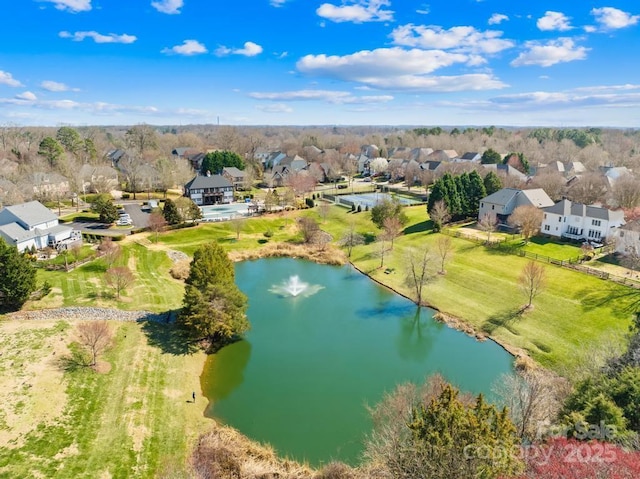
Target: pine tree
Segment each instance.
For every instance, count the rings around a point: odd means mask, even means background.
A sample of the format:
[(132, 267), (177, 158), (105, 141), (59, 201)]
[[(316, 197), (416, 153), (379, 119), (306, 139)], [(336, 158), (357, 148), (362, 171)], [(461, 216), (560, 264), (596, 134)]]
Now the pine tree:
[(169, 225), (175, 225), (181, 223), (182, 219), (175, 203), (171, 199), (167, 199), (164, 204), (163, 215), (165, 219)]
[(477, 217), (479, 208), (480, 200), (486, 196), (487, 194), (483, 181), (478, 172), (474, 170), (469, 175), (469, 184), (467, 194), (468, 209), (467, 216), (473, 217)]
[(31, 294), (36, 288), (36, 271), (31, 262), (27, 257), (18, 252), (17, 247), (9, 245), (0, 237), (0, 269), (3, 273), (0, 276), (0, 311), (4, 312), (8, 311), (19, 310), (27, 300)]
[(208, 340), (214, 348), (221, 346), (235, 339), (249, 329), (249, 324), (245, 314), (247, 303), (247, 298), (236, 286), (233, 265), (223, 248), (214, 242), (204, 245), (195, 252), (191, 265), (190, 273), (186, 281), (185, 294), (183, 300), (183, 307), (178, 317), (178, 322), (195, 338)]
[(502, 189), (502, 181), (495, 172), (491, 171), (484, 177), (483, 183), (486, 191), (486, 195), (490, 195)]

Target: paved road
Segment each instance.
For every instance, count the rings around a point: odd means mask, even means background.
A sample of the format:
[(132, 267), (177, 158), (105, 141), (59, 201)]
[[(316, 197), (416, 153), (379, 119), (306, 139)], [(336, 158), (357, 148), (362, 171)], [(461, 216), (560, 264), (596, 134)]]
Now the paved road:
[(124, 234), (130, 234), (134, 228), (143, 228), (148, 226), (149, 212), (142, 210), (139, 201), (131, 202), (122, 202), (124, 209), (130, 216), (132, 220), (132, 225), (128, 227), (116, 226), (109, 227), (103, 223), (92, 221), (76, 221), (65, 224), (84, 233), (92, 234), (108, 235), (112, 236)]

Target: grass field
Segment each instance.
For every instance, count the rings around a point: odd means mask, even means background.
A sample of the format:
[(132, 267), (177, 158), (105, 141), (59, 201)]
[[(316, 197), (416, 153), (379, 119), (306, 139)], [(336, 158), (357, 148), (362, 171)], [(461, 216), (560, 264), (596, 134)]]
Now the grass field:
[[(103, 357), (109, 364), (108, 372), (102, 374), (87, 370), (63, 373), (56, 360), (64, 353), (73, 336), (73, 321), (3, 321), (0, 325), (0, 426), (0, 477), (64, 478), (155, 477), (160, 470), (184, 470), (185, 459), (197, 436), (212, 427), (212, 421), (202, 417), (207, 400), (200, 396), (199, 378), (204, 360), (204, 353), (185, 354), (175, 346), (172, 330), (165, 325), (111, 322), (115, 335), (114, 347)], [(195, 404), (191, 402), (191, 391), (197, 391)]]

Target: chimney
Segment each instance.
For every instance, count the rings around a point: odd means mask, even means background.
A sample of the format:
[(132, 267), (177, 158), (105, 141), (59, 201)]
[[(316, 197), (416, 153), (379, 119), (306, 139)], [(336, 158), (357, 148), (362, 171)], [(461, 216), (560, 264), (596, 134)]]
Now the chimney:
[(211, 174), (210, 170), (207, 170), (206, 175), (208, 177), (212, 176), (211, 175)]

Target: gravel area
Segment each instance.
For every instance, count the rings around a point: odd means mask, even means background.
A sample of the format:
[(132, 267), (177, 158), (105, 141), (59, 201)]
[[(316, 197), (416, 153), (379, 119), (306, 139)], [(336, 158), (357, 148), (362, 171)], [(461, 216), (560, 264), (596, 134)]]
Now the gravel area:
[(190, 257), (185, 253), (180, 251), (172, 250), (167, 250), (166, 252), (170, 259), (175, 263), (185, 260), (190, 260)]
[(126, 311), (115, 309), (91, 307), (64, 307), (66, 308), (49, 309), (26, 311), (20, 311), (4, 315), (5, 319), (22, 320), (101, 320), (124, 321), (147, 321), (170, 322), (174, 320), (174, 314), (168, 313), (155, 313), (148, 311)]

